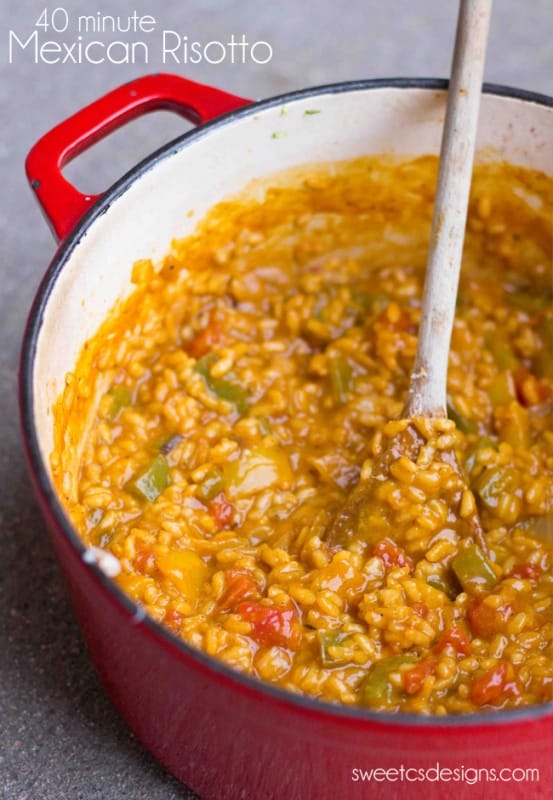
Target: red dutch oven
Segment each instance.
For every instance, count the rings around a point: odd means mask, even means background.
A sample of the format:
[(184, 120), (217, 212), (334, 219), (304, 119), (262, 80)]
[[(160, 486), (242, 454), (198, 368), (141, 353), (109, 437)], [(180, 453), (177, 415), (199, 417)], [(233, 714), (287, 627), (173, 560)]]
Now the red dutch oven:
[[(63, 509), (52, 484), (49, 461), (53, 440), (52, 408), (81, 349), (117, 301), (131, 293), (131, 265), (138, 258), (161, 259), (173, 238), (186, 236), (210, 206), (254, 180), (302, 164), (384, 153), (410, 157), (439, 151), (447, 84), (433, 80), (359, 81), (310, 89), (255, 103), (169, 74), (143, 77), (113, 91), (54, 128), (35, 145), (27, 159), (27, 177), (61, 244), (37, 292), (26, 329), (21, 357), (20, 392), (23, 433), (32, 479), (93, 661), (110, 697), (132, 730), (161, 763), (204, 798), (219, 800), (286, 798), (292, 800), (376, 797), (391, 798), (440, 798), (451, 791), (459, 800), (480, 795), (490, 799), (547, 797), (553, 783), (553, 704), (512, 711), (441, 718), (373, 713), (359, 708), (339, 707), (292, 694), (240, 674), (182, 642), (147, 616), (92, 562)], [(132, 118), (162, 107), (179, 113), (199, 126), (151, 155), (101, 196), (84, 196), (66, 181), (60, 170), (74, 156)], [(485, 86), (481, 110), (477, 157), (499, 159), (549, 173), (553, 168), (553, 101), (549, 98), (496, 86)]]

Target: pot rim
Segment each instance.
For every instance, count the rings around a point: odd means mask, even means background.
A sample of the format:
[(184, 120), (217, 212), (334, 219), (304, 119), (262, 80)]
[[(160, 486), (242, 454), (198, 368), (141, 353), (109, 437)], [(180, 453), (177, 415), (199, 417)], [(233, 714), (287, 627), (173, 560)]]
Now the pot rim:
[[(34, 400), (33, 377), (37, 347), (43, 320), (54, 285), (75, 248), (87, 230), (134, 182), (160, 162), (208, 135), (213, 130), (236, 120), (285, 103), (326, 94), (384, 89), (421, 89), (441, 92), (448, 88), (448, 80), (431, 78), (384, 78), (349, 81), (306, 88), (274, 96), (226, 113), (185, 133), (156, 150), (123, 175), (90, 207), (56, 251), (39, 285), (28, 316), (21, 349), (19, 368), (19, 397), (20, 419), (28, 465), (39, 498), (50, 511), (57, 526), (78, 556), (93, 574), (100, 588), (109, 595), (115, 610), (129, 614), (134, 622), (144, 626), (144, 631), (181, 661), (192, 661), (194, 666), (206, 672), (210, 679), (222, 682), (232, 689), (263, 701), (279, 703), (298, 713), (320, 718), (331, 717), (336, 722), (372, 725), (393, 728), (448, 729), (515, 724), (538, 721), (553, 715), (553, 702), (506, 711), (500, 710), (463, 715), (442, 717), (372, 711), (357, 707), (337, 705), (308, 696), (294, 694), (269, 683), (241, 673), (186, 643), (148, 615), (136, 604), (95, 564), (84, 561), (86, 547), (73, 526), (58, 497), (41, 454), (34, 418)], [(522, 101), (553, 108), (553, 97), (503, 85), (484, 83), (483, 93)]]

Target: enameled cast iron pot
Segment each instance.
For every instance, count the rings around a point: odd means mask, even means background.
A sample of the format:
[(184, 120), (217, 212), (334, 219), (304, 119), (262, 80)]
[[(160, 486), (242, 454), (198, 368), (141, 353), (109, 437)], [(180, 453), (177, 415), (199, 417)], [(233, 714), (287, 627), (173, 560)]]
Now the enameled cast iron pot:
[[(170, 75), (151, 75), (122, 86), (56, 127), (36, 144), (27, 158), (27, 176), (61, 244), (35, 298), (23, 343), (20, 384), (23, 432), (32, 477), (90, 653), (107, 691), (126, 722), (152, 753), (172, 772), (206, 799), (296, 800), (374, 797), (395, 798), (440, 798), (451, 792), (458, 798), (545, 797), (553, 784), (553, 705), (445, 719), (389, 715), (336, 706), (293, 695), (241, 675), (183, 643), (137, 608), (85, 555), (85, 550), (54, 493), (48, 465), (52, 446), (52, 408), (85, 340), (94, 333), (117, 299), (129, 294), (131, 265), (138, 258), (160, 259), (169, 249), (172, 238), (185, 236), (212, 205), (251, 181), (295, 165), (382, 153), (408, 157), (438, 152), (443, 121), (446, 83), (433, 80), (362, 81), (310, 89), (255, 103)], [(61, 166), (81, 151), (131, 118), (161, 107), (175, 111), (201, 125), (144, 160), (100, 197), (83, 196), (61, 176)], [(553, 169), (553, 102), (550, 98), (488, 85), (482, 101), (478, 147), (480, 154), (547, 172)], [(364, 783), (354, 770), (381, 767), (441, 768), (538, 769), (539, 782), (438, 782), (433, 771), (425, 782), (412, 771), (393, 781)]]

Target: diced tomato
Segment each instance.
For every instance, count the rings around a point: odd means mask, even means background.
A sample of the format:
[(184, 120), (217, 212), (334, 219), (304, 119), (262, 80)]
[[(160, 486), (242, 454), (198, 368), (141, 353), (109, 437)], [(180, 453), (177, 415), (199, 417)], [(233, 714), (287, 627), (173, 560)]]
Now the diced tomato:
[(175, 609), (171, 608), (167, 610), (163, 619), (164, 624), (172, 630), (175, 631), (179, 631), (183, 620), (183, 616)]
[(514, 675), (511, 677), (509, 677), (509, 672), (513, 673), (512, 672), (512, 668), (508, 664), (508, 679), (504, 685), (503, 690), (503, 694), (509, 697), (516, 698), (520, 696), (521, 690), (519, 685)]
[(151, 574), (155, 565), (155, 555), (148, 549), (141, 550), (139, 549), (132, 562), (135, 570), (143, 574)]
[(257, 582), (251, 573), (245, 571), (235, 570), (229, 570), (225, 577), (225, 583), (226, 587), (217, 604), (221, 610), (230, 610), (243, 600), (255, 598), (259, 595), (259, 587)]
[(217, 525), (220, 530), (231, 528), (235, 519), (236, 509), (234, 505), (229, 501), (228, 501), (224, 492), (220, 492), (213, 500), (207, 504), (209, 512), (213, 517)]
[(387, 568), (408, 566), (411, 571), (413, 568), (413, 562), (402, 547), (395, 545), (390, 539), (384, 539), (377, 543), (373, 550), (373, 555), (381, 558)]
[(513, 568), (508, 577), (533, 580), (538, 578), (541, 573), (541, 568), (539, 565), (531, 563), (523, 563)]
[(189, 354), (195, 358), (198, 359), (215, 349), (217, 345), (221, 343), (222, 339), (222, 331), (219, 323), (216, 318), (215, 311), (212, 311), (207, 325), (203, 330), (199, 332), (193, 340), (189, 342), (186, 349)]
[(456, 626), (452, 626), (444, 631), (435, 647), (436, 651), (439, 652), (443, 651), (447, 646), (451, 646), (457, 653), (466, 656), (470, 655), (471, 649), (470, 642), (465, 632), (460, 628)]
[(405, 692), (409, 695), (414, 695), (422, 689), (425, 680), (427, 676), (433, 673), (435, 667), (435, 663), (433, 659), (425, 659), (403, 673), (403, 679)]
[(479, 706), (491, 703), (501, 698), (506, 692), (507, 688), (511, 694), (512, 688), (507, 685), (513, 681), (508, 681), (508, 664), (505, 662), (501, 662), (483, 674), (475, 678), (472, 685), (470, 696), (473, 703)]
[(251, 637), (260, 644), (266, 646), (277, 646), (295, 649), (299, 646), (302, 634), (301, 626), (297, 611), (294, 607), (283, 608), (275, 606), (266, 606), (259, 603), (245, 601), (236, 606), (236, 611), (242, 618), (250, 623), (252, 627)]
[(521, 405), (528, 407), (541, 404), (545, 402), (550, 398), (551, 394), (549, 387), (544, 384), (533, 374), (522, 365), (516, 371), (514, 375), (514, 379), (517, 396)]
[(499, 607), (495, 608), (485, 603), (485, 598), (477, 598), (472, 601), (467, 608), (467, 617), (470, 628), (473, 635), (486, 638), (490, 638), (496, 634), (503, 631), (505, 624), (514, 612), (512, 606), (506, 602)]
[(427, 605), (423, 602), (413, 602), (411, 606), (416, 613), (423, 618), (427, 616), (429, 610)]

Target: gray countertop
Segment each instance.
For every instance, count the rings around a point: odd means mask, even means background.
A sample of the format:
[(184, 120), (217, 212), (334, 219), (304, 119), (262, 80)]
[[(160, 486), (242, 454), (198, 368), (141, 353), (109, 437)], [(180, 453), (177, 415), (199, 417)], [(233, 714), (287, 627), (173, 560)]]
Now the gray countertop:
[[(165, 800), (196, 797), (156, 764), (122, 723), (96, 679), (74, 621), (41, 517), (34, 501), (24, 463), (17, 416), (16, 383), (18, 353), (26, 314), (44, 269), (56, 247), (24, 178), (23, 165), (27, 151), (41, 134), (74, 111), (115, 86), (146, 72), (172, 71), (250, 98), (264, 97), (305, 86), (358, 78), (401, 76), (447, 76), (457, 4), (427, 0), (352, 0), (343, 6), (332, 0), (283, 0), (274, 3), (251, 0), (128, 0), (107, 0), (98, 7), (82, 0), (61, 2), (2, 0), (2, 32), (0, 36), (1, 102), (0, 179), (0, 497), (0, 623), (0, 799), (5, 800)], [(14, 39), (25, 42), (35, 29), (43, 40), (74, 41), (77, 16), (94, 13), (128, 16), (133, 10), (156, 17), (156, 31), (171, 30), (182, 39), (227, 42), (231, 35), (269, 42), (274, 52), (267, 64), (162, 64), (159, 37), (151, 39), (149, 64), (35, 63), (31, 45), (21, 48)], [(496, 0), (486, 75), (486, 80), (549, 93), (553, 71), (551, 1), (535, 0), (524, 4), (510, 0)], [(186, 129), (182, 120), (174, 115), (158, 114), (134, 123), (81, 157), (67, 172), (80, 188), (97, 193), (149, 152)], [(35, 27), (44, 6), (63, 9), (52, 22), (61, 29), (68, 14), (68, 31), (58, 34)], [(13, 31), (10, 63), (9, 30)], [(106, 43), (112, 36), (95, 36)]]

